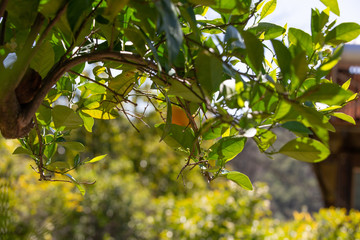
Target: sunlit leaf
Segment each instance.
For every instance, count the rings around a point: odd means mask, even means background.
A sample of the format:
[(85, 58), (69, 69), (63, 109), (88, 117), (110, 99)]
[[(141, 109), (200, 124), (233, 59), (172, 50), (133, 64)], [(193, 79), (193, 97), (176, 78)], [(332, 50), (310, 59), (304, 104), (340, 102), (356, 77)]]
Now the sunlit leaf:
[(267, 2), (262, 9), (261, 13), (260, 14), (260, 20), (264, 18), (270, 14), (275, 10), (277, 2), (276, 0), (271, 0)]
[(233, 181), (239, 185), (241, 187), (247, 190), (253, 190), (253, 187), (251, 182), (249, 178), (245, 174), (235, 171), (231, 171), (226, 174), (226, 178)]
[(209, 151), (210, 150), (208, 158), (210, 160), (217, 160), (217, 164), (218, 166), (222, 166), (225, 162), (232, 160), (236, 155), (240, 153), (243, 149), (247, 138), (246, 137), (232, 136), (228, 136), (230, 137), (225, 137), (220, 139), (220, 140), (210, 147)]
[(356, 23), (352, 23), (346, 22), (348, 23), (342, 23), (337, 26), (328, 33), (325, 38), (325, 41), (334, 45), (339, 45), (339, 44), (348, 42), (358, 37), (360, 33), (360, 25)]
[(350, 123), (354, 125), (356, 125), (356, 123), (353, 117), (350, 116), (344, 113), (340, 112), (336, 112), (332, 113), (333, 116), (343, 120)]
[(340, 16), (340, 12), (338, 4), (338, 1), (336, 0), (320, 0), (325, 6), (329, 7), (332, 12), (338, 16)]
[(328, 157), (330, 153), (330, 150), (320, 142), (310, 138), (304, 137), (302, 138), (297, 138), (290, 141), (283, 146), (279, 151), (279, 153), (281, 153), (301, 161), (313, 163), (322, 161)]

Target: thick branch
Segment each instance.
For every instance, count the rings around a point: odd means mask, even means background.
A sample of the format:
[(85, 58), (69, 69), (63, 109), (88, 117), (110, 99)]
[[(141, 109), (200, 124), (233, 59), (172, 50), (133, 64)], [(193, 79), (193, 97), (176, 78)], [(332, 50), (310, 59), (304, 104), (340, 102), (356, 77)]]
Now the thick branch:
[(2, 0), (0, 4), (0, 17), (3, 17), (8, 3), (8, 0)]
[(21, 122), (26, 123), (30, 122), (33, 116), (42, 102), (45, 97), (50, 90), (63, 75), (74, 67), (82, 63), (92, 61), (114, 61), (135, 66), (136, 67), (144, 67), (156, 70), (157, 66), (151, 61), (146, 60), (139, 56), (129, 52), (109, 52), (106, 51), (102, 52), (96, 52), (80, 56), (63, 62), (59, 62), (51, 69), (47, 75), (43, 80), (43, 84), (41, 88), (37, 94), (31, 102), (25, 106), (21, 115)]

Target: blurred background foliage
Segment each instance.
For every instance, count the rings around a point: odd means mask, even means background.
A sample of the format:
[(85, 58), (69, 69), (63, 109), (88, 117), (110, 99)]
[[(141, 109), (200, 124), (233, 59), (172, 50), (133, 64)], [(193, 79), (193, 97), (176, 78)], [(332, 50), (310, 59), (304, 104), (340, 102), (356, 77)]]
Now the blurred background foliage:
[[(155, 130), (141, 123), (137, 124), (140, 134), (127, 123), (125, 118), (118, 121), (97, 121), (92, 134), (80, 131), (73, 137), (87, 146), (86, 154), (90, 157), (107, 153), (107, 158), (95, 164), (87, 164), (76, 170), (82, 181), (89, 182), (96, 180), (95, 184), (86, 186), (86, 195), (82, 196), (73, 184), (56, 182), (40, 182), (29, 160), (11, 154), (18, 142), (1, 140), (0, 147), (0, 229), (1, 239), (102, 239), (106, 240), (115, 239), (360, 239), (360, 213), (356, 211), (346, 212), (340, 209), (323, 209), (311, 214), (306, 211), (301, 211), (302, 206), (309, 205), (311, 212), (319, 209), (319, 201), (314, 205), (316, 194), (309, 194), (318, 191), (312, 181), (300, 166), (290, 164), (287, 160), (269, 160), (268, 170), (249, 166), (245, 170), (253, 173), (255, 180), (260, 175), (264, 176), (274, 190), (271, 197), (267, 183), (256, 182), (254, 191), (246, 191), (228, 181), (207, 183), (198, 171), (185, 172), (182, 177), (177, 178), (186, 158), (181, 153), (175, 152), (160, 142)], [(66, 151), (59, 155), (59, 160), (68, 158), (71, 153)], [(253, 165), (258, 161), (250, 146), (247, 151), (252, 152)], [(155, 116), (148, 118), (151, 127), (158, 119)], [(233, 161), (240, 162), (246, 153)], [(284, 176), (291, 176), (290, 180), (285, 179), (279, 180)], [(276, 163), (283, 167), (269, 166)], [(234, 169), (242, 166), (234, 163)], [(279, 170), (274, 172), (272, 168)]]

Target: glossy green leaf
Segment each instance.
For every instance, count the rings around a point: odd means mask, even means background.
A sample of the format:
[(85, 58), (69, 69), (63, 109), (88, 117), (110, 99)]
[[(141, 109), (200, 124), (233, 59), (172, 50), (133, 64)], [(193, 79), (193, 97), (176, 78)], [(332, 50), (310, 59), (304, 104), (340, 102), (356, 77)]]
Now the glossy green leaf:
[(260, 14), (260, 20), (264, 18), (270, 14), (275, 10), (277, 2), (277, 0), (271, 0), (267, 2), (262, 9), (262, 10)]
[(202, 87), (207, 90), (210, 95), (215, 92), (219, 90), (219, 87), (222, 81), (222, 74), (223, 70), (222, 63), (218, 58), (211, 53), (207, 51), (203, 50), (205, 51), (200, 52), (197, 57), (195, 61), (195, 65), (199, 82)]
[(272, 23), (264, 22), (260, 22), (259, 24), (247, 30), (257, 36), (258, 36), (263, 33), (264, 35), (264, 40), (268, 40), (276, 38), (280, 36), (286, 31), (285, 28), (282, 27)]
[(325, 6), (330, 8), (330, 12), (331, 11), (338, 16), (340, 16), (340, 10), (338, 5), (338, 1), (336, 0), (320, 0)]
[(209, 160), (216, 160), (217, 162), (217, 166), (223, 166), (223, 164), (231, 160), (242, 151), (246, 142), (247, 137), (232, 136), (228, 136), (230, 137), (225, 137), (220, 139), (220, 140), (210, 147), (210, 151), (208, 157)]
[(53, 109), (52, 113), (54, 125), (56, 129), (57, 128), (64, 126), (68, 129), (74, 129), (80, 127), (83, 123), (82, 119), (73, 110), (68, 107), (60, 105), (56, 105)]
[(358, 37), (360, 33), (360, 25), (356, 23), (352, 23), (346, 22), (348, 23), (342, 23), (337, 26), (330, 31), (326, 36), (325, 39), (326, 42), (335, 45), (339, 45), (339, 44), (348, 42)]
[(324, 145), (320, 142), (310, 138), (304, 137), (302, 138), (297, 138), (290, 141), (283, 146), (279, 151), (279, 153), (281, 153), (301, 161), (313, 163), (319, 162), (325, 159), (329, 156), (330, 152), (330, 150)]
[(251, 182), (249, 178), (245, 174), (235, 171), (231, 171), (226, 174), (226, 178), (233, 181), (239, 185), (241, 187), (247, 190), (253, 190), (253, 187)]
[(350, 123), (354, 125), (356, 125), (356, 123), (353, 117), (350, 116), (344, 113), (340, 112), (336, 112), (332, 113), (333, 116), (343, 120)]

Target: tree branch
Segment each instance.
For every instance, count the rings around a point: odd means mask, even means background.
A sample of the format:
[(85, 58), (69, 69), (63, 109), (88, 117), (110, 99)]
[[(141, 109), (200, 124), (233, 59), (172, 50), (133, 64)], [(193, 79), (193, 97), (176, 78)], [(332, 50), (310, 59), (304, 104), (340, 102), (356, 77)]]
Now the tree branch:
[(2, 0), (0, 4), (0, 17), (3, 17), (8, 3), (8, 0)]

